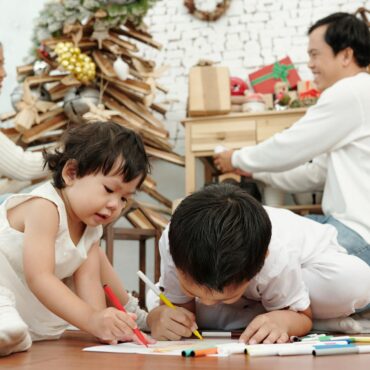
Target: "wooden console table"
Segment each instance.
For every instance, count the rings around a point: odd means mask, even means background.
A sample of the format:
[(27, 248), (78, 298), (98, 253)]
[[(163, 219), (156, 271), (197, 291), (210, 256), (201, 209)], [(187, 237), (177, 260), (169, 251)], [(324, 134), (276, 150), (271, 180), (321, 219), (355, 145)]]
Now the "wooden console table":
[(213, 156), (216, 145), (222, 145), (230, 149), (239, 149), (242, 147), (255, 145), (267, 139), (276, 133), (288, 128), (306, 113), (306, 108), (300, 108), (281, 111), (270, 111), (254, 113), (232, 113), (227, 115), (187, 118), (181, 122), (185, 127), (185, 190), (187, 195), (193, 192), (197, 189), (196, 185), (195, 166), (196, 158), (203, 158)]

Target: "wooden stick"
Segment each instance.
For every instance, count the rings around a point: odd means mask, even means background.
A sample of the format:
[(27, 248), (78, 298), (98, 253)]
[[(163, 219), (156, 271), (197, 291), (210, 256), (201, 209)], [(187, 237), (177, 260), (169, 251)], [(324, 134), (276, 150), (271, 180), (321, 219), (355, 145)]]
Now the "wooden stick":
[(135, 60), (145, 67), (147, 69), (151, 71), (155, 68), (156, 65), (154, 61), (151, 61), (140, 57), (131, 53), (127, 50), (122, 49), (122, 55), (123, 55), (130, 59)]
[(156, 187), (157, 185), (156, 181), (149, 175), (148, 175), (144, 181), (145, 186), (152, 189)]
[(98, 75), (99, 77), (111, 82), (120, 87), (129, 91), (139, 93), (146, 95), (151, 93), (151, 89), (150, 85), (144, 82), (136, 80), (130, 79), (124, 80), (124, 81), (117, 78), (117, 77), (113, 78), (109, 76), (99, 73)]
[(109, 32), (109, 40), (113, 42), (119, 46), (133, 52), (137, 52), (138, 50), (137, 46), (136, 45), (132, 43), (121, 39), (117, 34), (113, 32)]
[(167, 113), (167, 109), (161, 105), (160, 105), (156, 103), (152, 103), (150, 107), (151, 108), (161, 114), (164, 115)]
[(140, 117), (163, 133), (168, 137), (168, 131), (165, 129), (163, 124), (151, 114), (147, 110), (142, 104), (134, 102), (125, 96), (125, 94), (121, 92), (117, 89), (112, 86), (107, 86), (106, 93), (113, 97), (131, 111)]
[(172, 152), (167, 152), (156, 149), (151, 147), (145, 146), (146, 153), (153, 156), (167, 161), (176, 164), (180, 165), (184, 167), (185, 165), (185, 159), (177, 154)]
[(114, 55), (119, 56), (123, 54), (127, 51), (128, 52), (127, 50), (121, 47), (115, 43), (110, 40), (106, 39), (102, 41), (102, 44), (103, 48)]
[(162, 44), (153, 40), (153, 38), (143, 34), (137, 31), (121, 28), (117, 28), (113, 30), (115, 31), (114, 32), (118, 34), (127, 36), (137, 40), (153, 47), (159, 50), (162, 49)]
[(156, 189), (147, 187), (144, 182), (141, 188), (141, 190), (142, 190), (155, 199), (159, 202), (170, 208), (172, 208), (172, 201), (167, 198), (158, 192)]
[(162, 230), (165, 229), (169, 222), (169, 219), (163, 216), (164, 215), (151, 208), (142, 207), (150, 218), (156, 227)]
[(155, 224), (152, 221), (143, 211), (141, 207), (137, 209), (130, 212), (126, 214), (126, 217), (131, 224), (136, 227), (142, 229), (147, 229), (151, 230), (156, 228)]
[(53, 109), (44, 113), (40, 115), (39, 116), (40, 122), (42, 122), (46, 120), (56, 116), (64, 112), (64, 111), (63, 107), (57, 107)]
[(26, 75), (34, 73), (33, 72), (33, 64), (26, 64), (28, 65), (24, 65), (16, 67), (17, 74), (18, 76), (22, 75)]
[[(57, 101), (62, 99), (65, 97), (66, 93), (72, 86), (70, 85), (65, 85), (61, 83), (58, 83), (47, 89), (48, 94), (50, 95), (50, 99), (53, 101)], [(80, 85), (80, 83), (77, 84)]]
[(166, 95), (169, 91), (169, 89), (160, 84), (159, 85), (156, 81), (156, 88), (161, 91), (165, 93)]
[(169, 208), (164, 206), (142, 201), (137, 201), (137, 202), (140, 206), (145, 208), (147, 210), (153, 210), (158, 212), (163, 213), (170, 215), (172, 214), (172, 210)]
[(67, 124), (68, 120), (64, 113), (62, 113), (58, 115), (47, 120), (43, 122), (38, 125), (34, 126), (30, 129), (24, 132), (21, 138), (23, 142), (28, 144), (29, 143), (37, 139), (42, 136), (44, 132), (55, 129), (59, 128)]
[(43, 84), (49, 82), (59, 81), (63, 79), (67, 74), (63, 75), (53, 76), (33, 76), (27, 77), (24, 81), (24, 83), (29, 83), (27, 84), (31, 87), (37, 85)]
[(141, 134), (145, 143), (150, 146), (166, 152), (172, 152), (173, 147), (172, 146), (166, 139), (160, 138), (160, 137), (149, 134), (149, 133), (150, 132), (142, 130)]
[(108, 78), (113, 78), (113, 80), (117, 80), (117, 76), (113, 68), (113, 64), (106, 54), (96, 50), (94, 50), (92, 54), (92, 56), (95, 62), (102, 72), (102, 74), (97, 74)]
[[(168, 135), (167, 131), (159, 130), (150, 125), (143, 119), (128, 109), (117, 102), (117, 100), (111, 98), (104, 94), (103, 99), (104, 104), (110, 109), (115, 110), (119, 112), (123, 115), (123, 119), (127, 121), (139, 131), (142, 133), (146, 133), (149, 135), (154, 135), (155, 137), (159, 137), (163, 139), (167, 139)], [(106, 92), (109, 94), (109, 91)]]
[(13, 112), (4, 113), (0, 115), (0, 121), (6, 121), (16, 116), (17, 112), (13, 111)]
[[(73, 42), (71, 38), (67, 37), (62, 37), (58, 38), (52, 38), (46, 39), (42, 41), (42, 45), (46, 45), (44, 46), (51, 48), (49, 49), (54, 49), (59, 42)], [(78, 44), (78, 47), (82, 50), (80, 51), (89, 50), (93, 48), (96, 48), (97, 44), (97, 41), (89, 38), (84, 37), (86, 38), (82, 38)]]

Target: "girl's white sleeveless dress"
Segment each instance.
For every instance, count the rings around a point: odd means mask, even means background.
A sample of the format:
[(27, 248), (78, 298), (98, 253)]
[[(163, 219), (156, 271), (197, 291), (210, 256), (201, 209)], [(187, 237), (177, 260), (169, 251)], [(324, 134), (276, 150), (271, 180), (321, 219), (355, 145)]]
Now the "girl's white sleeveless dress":
[(74, 244), (70, 237), (68, 227), (66, 209), (63, 201), (51, 183), (47, 182), (27, 194), (16, 194), (8, 198), (0, 207), (0, 285), (10, 290), (15, 296), (17, 310), (29, 328), (32, 340), (57, 339), (65, 331), (68, 323), (54, 314), (43, 305), (30, 290), (25, 279), (23, 265), (23, 246), (24, 234), (9, 227), (6, 211), (32, 198), (37, 197), (48, 199), (56, 205), (59, 213), (59, 228), (55, 245), (55, 275), (73, 290), (72, 275), (86, 259), (89, 249), (95, 242), (99, 241), (102, 235), (102, 227), (87, 227), (77, 245)]

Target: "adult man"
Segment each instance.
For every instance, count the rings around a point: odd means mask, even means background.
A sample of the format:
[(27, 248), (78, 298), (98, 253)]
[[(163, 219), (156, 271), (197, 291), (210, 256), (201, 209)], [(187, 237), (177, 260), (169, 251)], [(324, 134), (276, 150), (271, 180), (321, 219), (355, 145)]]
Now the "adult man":
[(292, 192), (324, 190), (322, 205), (324, 214), (315, 218), (318, 222), (331, 224), (338, 229), (338, 240), (351, 254), (355, 254), (370, 264), (370, 219), (368, 215), (370, 207), (370, 134), (370, 75), (365, 71), (370, 62), (370, 33), (366, 24), (352, 15), (345, 13), (335, 13), (318, 21), (309, 29), (308, 64), (314, 75), (314, 81), (322, 94), (317, 104), (309, 109), (306, 114), (289, 129), (254, 147), (246, 147), (239, 150), (221, 153), (214, 156), (215, 165), (223, 172), (234, 171), (242, 171), (275, 187)]

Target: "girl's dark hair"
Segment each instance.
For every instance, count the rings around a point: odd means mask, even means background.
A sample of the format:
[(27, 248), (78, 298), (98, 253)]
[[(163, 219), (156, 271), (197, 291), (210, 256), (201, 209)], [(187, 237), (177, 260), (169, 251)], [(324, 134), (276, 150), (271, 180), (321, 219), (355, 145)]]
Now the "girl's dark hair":
[(68, 129), (62, 138), (62, 148), (52, 153), (43, 152), (45, 163), (51, 171), (53, 176), (54, 185), (60, 189), (66, 187), (62, 175), (62, 171), (68, 160), (75, 160), (77, 164), (77, 177), (82, 178), (80, 177), (101, 171), (106, 176), (117, 163), (117, 159), (123, 161), (116, 173), (122, 175), (124, 182), (128, 182), (141, 175), (140, 186), (145, 179), (150, 170), (150, 164), (142, 140), (138, 134), (131, 130), (112, 122), (93, 122), (95, 123), (82, 124), (74, 128)]
[(262, 268), (271, 237), (271, 221), (261, 204), (240, 188), (230, 184), (223, 183), (216, 185), (211, 185), (189, 196), (182, 201), (174, 213), (172, 217), (169, 229), (169, 239), (170, 251), (176, 268), (188, 276), (197, 284), (205, 286), (210, 289), (222, 292), (225, 287), (232, 284), (238, 284), (253, 278)]
[(309, 28), (308, 33), (309, 35), (317, 28), (325, 25), (327, 27), (325, 35), (325, 42), (330, 46), (333, 51), (334, 55), (336, 55), (341, 51), (348, 47), (350, 47), (353, 51), (355, 59), (359, 67), (367, 67), (370, 63), (370, 32), (366, 23), (350, 13), (337, 12), (319, 20)]

